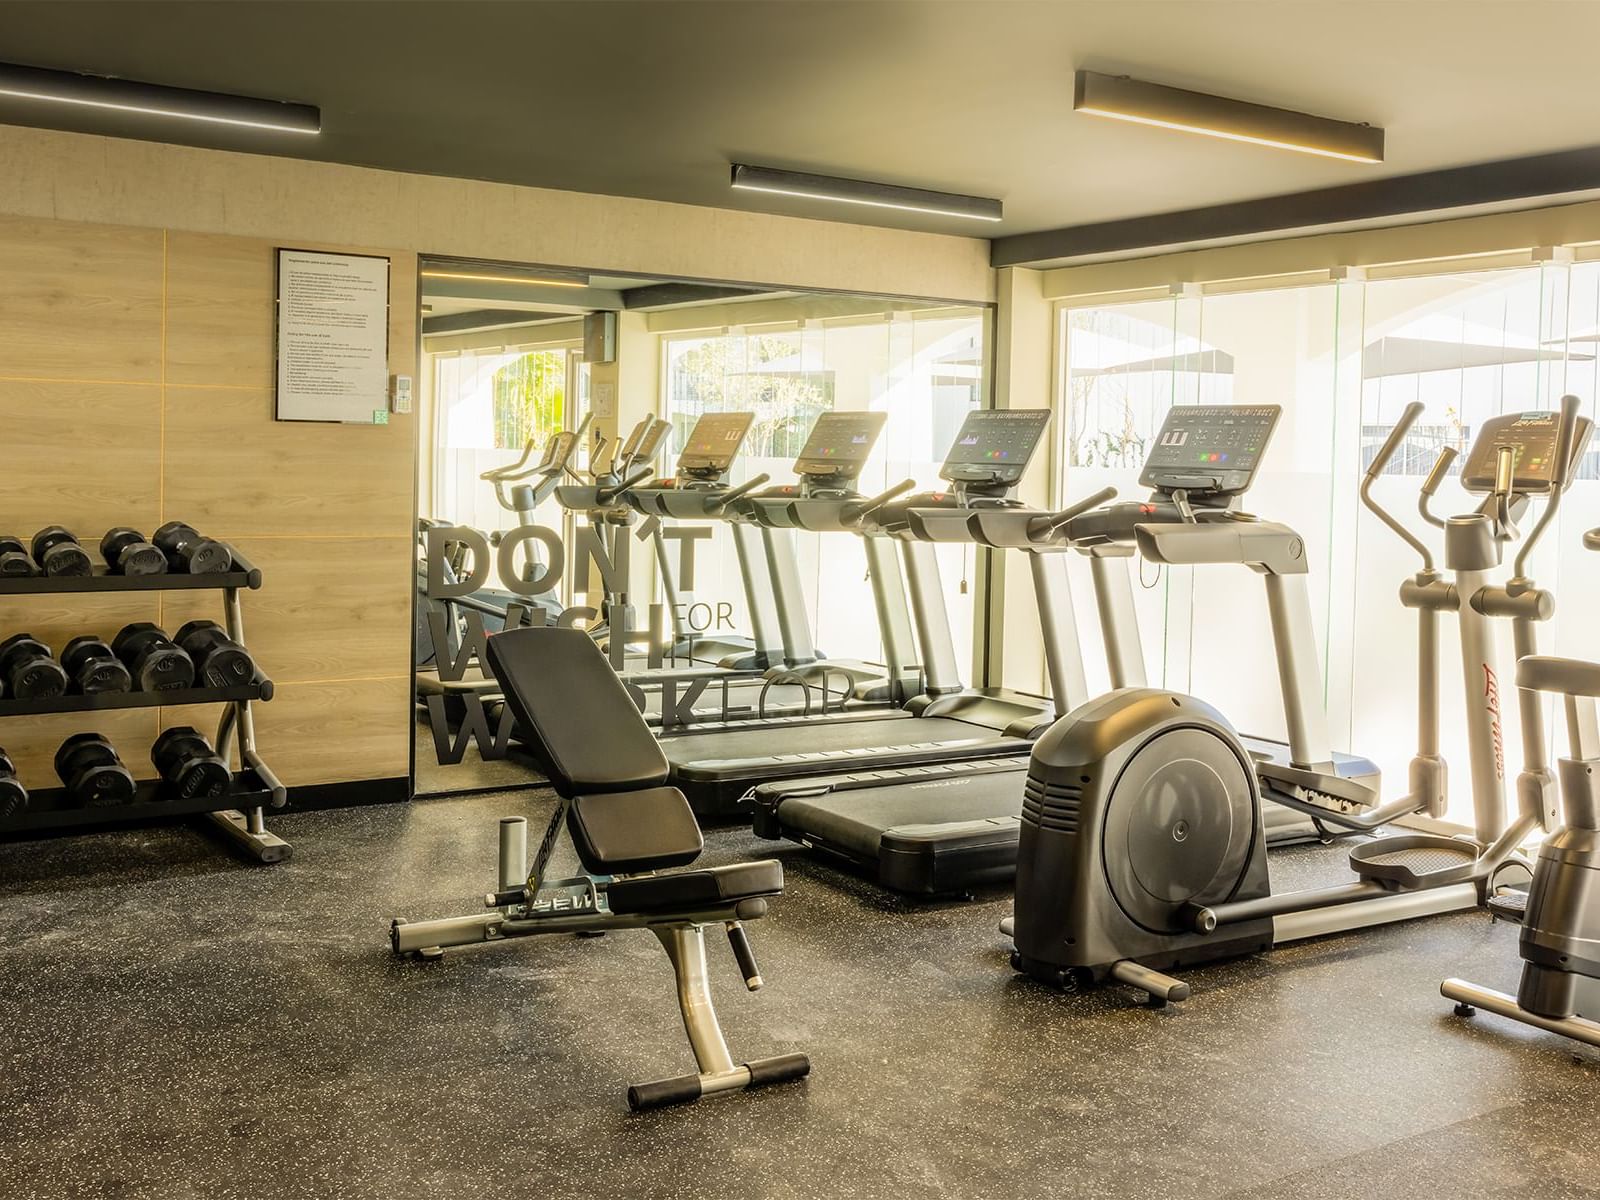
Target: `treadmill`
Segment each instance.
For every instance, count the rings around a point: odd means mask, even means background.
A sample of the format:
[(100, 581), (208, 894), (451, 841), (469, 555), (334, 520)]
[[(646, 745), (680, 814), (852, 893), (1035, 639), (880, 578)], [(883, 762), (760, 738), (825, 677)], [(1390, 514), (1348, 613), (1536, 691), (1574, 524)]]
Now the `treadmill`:
[(855, 489), (858, 478), (887, 420), (884, 411), (828, 412), (819, 416), (792, 467), (799, 482), (772, 487), (742, 497), (722, 510), (729, 521), (749, 521), (761, 529), (783, 629), (785, 666), (768, 671), (768, 678), (798, 679), (830, 696), (837, 691), (845, 703), (905, 703), (916, 691), (916, 662), (903, 578), (889, 538), (864, 536), (870, 582), (886, 660), (885, 665), (820, 656), (812, 642), (791, 531), (855, 531), (855, 515), (872, 504)]
[[(1279, 412), (1271, 406), (1184, 406), (1170, 410), (1139, 482), (1155, 490), (1148, 501), (1095, 506), (1105, 493), (1048, 520), (1021, 513), (981, 513), (970, 519), (966, 531), (981, 544), (1030, 550), (1053, 692), (1069, 691), (1067, 710), (1087, 699), (1080, 669), (1074, 677), (1067, 647), (1051, 645), (1070, 631), (1058, 620), (1061, 610), (1071, 611), (1064, 581), (1055, 595), (1039, 582), (1047, 560), (1043, 547), (1054, 541), (1090, 558), (1113, 688), (1144, 685), (1127, 561), (1139, 526), (1176, 522), (1210, 524), (1255, 520), (1236, 506), (1253, 481)], [(762, 836), (792, 840), (869, 870), (883, 887), (907, 894), (962, 892), (977, 884), (1003, 881), (1013, 876), (1029, 760), (1026, 754), (941, 769), (863, 772), (764, 785), (753, 794), (755, 831)], [(1262, 738), (1247, 738), (1267, 795), (1273, 770), (1305, 771), (1330, 789), (1341, 785), (1377, 789), (1377, 767), (1367, 759), (1333, 753), (1317, 742), (1291, 748)], [(1268, 804), (1263, 813), (1270, 841), (1299, 840), (1309, 827), (1302, 815)], [(1286, 706), (1304, 711), (1309, 693), (1294, 692), (1289, 679), (1305, 680), (1304, 672), (1290, 670), (1284, 680)], [(948, 528), (919, 513), (917, 526), (933, 540), (956, 540)], [(1294, 603), (1274, 603), (1275, 631), (1281, 647), (1288, 640), (1277, 628), (1276, 612)], [(1297, 579), (1304, 595), (1304, 574), (1268, 575), (1268, 579)]]
[(923, 693), (899, 709), (848, 711), (832, 721), (794, 719), (747, 728), (731, 727), (662, 737), (661, 745), (670, 763), (670, 782), (684, 792), (699, 815), (715, 817), (748, 811), (747, 796), (762, 783), (853, 770), (907, 767), (1022, 754), (1053, 719), (1052, 707), (1038, 698), (1000, 689), (970, 689), (961, 684), (933, 546), (912, 534), (910, 512), (923, 508), (966, 509), (976, 504), (1002, 504), (1009, 499), (1037, 449), (1050, 416), (1048, 410), (979, 410), (968, 414), (947, 455), (940, 474), (953, 488), (891, 501), (890, 493), (866, 502), (850, 515), (867, 536), (886, 536), (898, 541), (918, 641), (925, 685)]
[[(590, 482), (556, 488), (556, 499), (570, 511), (585, 514), (606, 558), (628, 572), (631, 530), (640, 507), (632, 501), (635, 487), (659, 489), (676, 485), (674, 480), (648, 482), (653, 472), (650, 466), (671, 423), (649, 415), (638, 422), (619, 450), (613, 442), (598, 448), (590, 468)], [(700, 666), (725, 670), (756, 670), (777, 660), (769, 625), (755, 619), (757, 637), (691, 635), (679, 625), (677, 580), (669, 550), (657, 524), (650, 534), (663, 588), (667, 618), (672, 624), (672, 641), (660, 654), (667, 659), (687, 659)], [(728, 491), (723, 481), (753, 417), (749, 414), (722, 414), (700, 418), (678, 463), (687, 486), (706, 498)], [(765, 578), (751, 574), (744, 561), (741, 546), (741, 569), (753, 618), (771, 607), (759, 593)], [(604, 648), (614, 615), (626, 612), (632, 617), (629, 593), (625, 589), (606, 596), (603, 617), (608, 628), (598, 632)], [(725, 453), (714, 463), (685, 467), (704, 425), (704, 438), (714, 439)], [(647, 669), (647, 656), (625, 647), (624, 671)], [(644, 635), (643, 629), (629, 629), (628, 636)]]
[[(717, 667), (746, 669), (749, 673), (663, 663), (658, 670), (628, 670), (623, 678), (646, 692), (646, 713), (659, 724), (701, 732), (795, 719), (834, 720), (851, 710), (903, 701), (915, 690), (917, 666), (902, 650), (909, 641), (909, 618), (897, 564), (892, 553), (872, 576), (880, 619), (890, 613), (889, 627), (908, 630), (898, 643), (891, 631), (884, 638), (891, 646), (890, 667), (820, 656), (813, 642), (792, 537), (791, 505), (800, 504), (817, 524), (829, 513), (837, 529), (854, 513), (870, 506), (853, 487), (885, 420), (883, 413), (826, 413), (817, 420), (793, 467), (801, 482), (755, 491), (768, 480), (765, 475), (732, 489), (722, 479), (750, 422), (749, 414), (713, 414), (701, 418), (687, 441), (678, 478), (641, 483), (618, 492), (619, 499), (652, 519), (727, 520), (733, 528), (749, 595), (759, 599), (763, 583), (772, 602), (769, 616), (757, 613), (756, 628), (775, 633), (781, 649), (756, 663), (722, 661)], [(660, 720), (663, 688), (673, 688), (673, 720)], [(703, 657), (693, 636), (687, 640), (697, 659)], [(758, 674), (761, 664), (777, 660)]]

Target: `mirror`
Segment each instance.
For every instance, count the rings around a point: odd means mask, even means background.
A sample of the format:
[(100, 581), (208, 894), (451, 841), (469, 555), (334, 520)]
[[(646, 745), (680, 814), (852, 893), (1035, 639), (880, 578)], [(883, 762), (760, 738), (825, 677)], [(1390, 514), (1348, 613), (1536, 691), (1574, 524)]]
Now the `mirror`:
[[(983, 306), (510, 264), (427, 258), (421, 266), (422, 344), (418, 405), (418, 539), (416, 792), (421, 795), (527, 786), (537, 777), (474, 653), (484, 636), (511, 621), (562, 621), (591, 628), (629, 679), (645, 671), (735, 663), (751, 672), (797, 640), (829, 658), (883, 665), (886, 651), (864, 540), (851, 533), (753, 529), (737, 521), (632, 508), (617, 498), (629, 478), (681, 476), (737, 486), (767, 475), (766, 487), (796, 484), (796, 460), (814, 432), (839, 444), (814, 447), (821, 463), (867, 448), (864, 461), (850, 463), (854, 489), (869, 497), (907, 479), (936, 488), (941, 461), (966, 413), (988, 402), (991, 311)], [(942, 544), (938, 562), (958, 663), (973, 659), (973, 548)], [(777, 550), (794, 597), (778, 627), (769, 600)], [(658, 724), (661, 695), (645, 687), (637, 698)], [(824, 414), (879, 414), (869, 419), (816, 426)], [(708, 693), (693, 710), (700, 716), (724, 715)], [(612, 650), (608, 622), (628, 626)]]

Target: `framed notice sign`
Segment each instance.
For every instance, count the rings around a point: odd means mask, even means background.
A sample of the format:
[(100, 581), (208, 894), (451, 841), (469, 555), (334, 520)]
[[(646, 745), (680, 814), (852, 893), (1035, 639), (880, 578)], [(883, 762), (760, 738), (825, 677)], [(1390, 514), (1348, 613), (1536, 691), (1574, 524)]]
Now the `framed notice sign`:
[(390, 260), (385, 257), (317, 252), (282, 248), (277, 251), (276, 418), (282, 420), (374, 424), (386, 419), (388, 407), (388, 320)]

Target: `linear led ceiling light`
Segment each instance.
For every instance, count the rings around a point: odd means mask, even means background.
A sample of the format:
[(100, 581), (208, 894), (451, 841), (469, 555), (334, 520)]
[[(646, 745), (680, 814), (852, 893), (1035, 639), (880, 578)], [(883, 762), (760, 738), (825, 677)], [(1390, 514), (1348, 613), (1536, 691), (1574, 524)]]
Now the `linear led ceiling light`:
[(587, 287), (591, 281), (586, 273), (556, 268), (531, 268), (524, 272), (516, 266), (502, 263), (457, 260), (446, 262), (438, 260), (418, 273), (425, 278), (477, 282), (489, 282), (544, 287), (559, 287), (580, 288)]
[(1074, 110), (1082, 113), (1367, 164), (1384, 161), (1384, 129), (1332, 119), (1128, 78), (1081, 70), (1076, 73)]
[(0, 96), (26, 100), (300, 134), (320, 134), (320, 110), (314, 106), (172, 87), (116, 78), (0, 63)]
[(1002, 220), (1002, 201), (995, 199), (734, 163), (731, 184), (734, 189), (824, 200), (992, 222)]

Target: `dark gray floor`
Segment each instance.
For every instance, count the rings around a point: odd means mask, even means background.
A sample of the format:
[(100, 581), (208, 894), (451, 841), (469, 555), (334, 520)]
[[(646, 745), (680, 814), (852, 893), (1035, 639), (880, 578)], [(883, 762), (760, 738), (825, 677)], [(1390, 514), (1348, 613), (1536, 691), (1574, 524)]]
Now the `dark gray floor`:
[[(995, 926), (1009, 900), (906, 907), (784, 848), (791, 892), (752, 931), (770, 986), (747, 995), (719, 938), (711, 961), (735, 1057), (808, 1050), (815, 1070), (808, 1082), (638, 1117), (625, 1110), (624, 1085), (689, 1069), (664, 960), (649, 934), (543, 939), (473, 949), (430, 965), (394, 962), (386, 950), (387, 917), (465, 913), (491, 881), (494, 816), (544, 812), (539, 793), (281, 817), (296, 857), (278, 868), (247, 867), (186, 826), (0, 846), (0, 1196), (61, 1198), (566, 1197), (1250, 1196), (1600, 1196), (1600, 1053), (1488, 1017), (1459, 1023), (1435, 989), (1452, 972), (1503, 988), (1515, 982), (1515, 932), (1470, 914), (1332, 940), (1191, 973), (1195, 998), (1161, 1013), (1136, 1006), (1127, 992), (1070, 998), (1012, 978)], [(711, 832), (707, 862), (771, 851), (745, 831)], [(1277, 858), (1286, 880), (1338, 871), (1338, 850)]]

